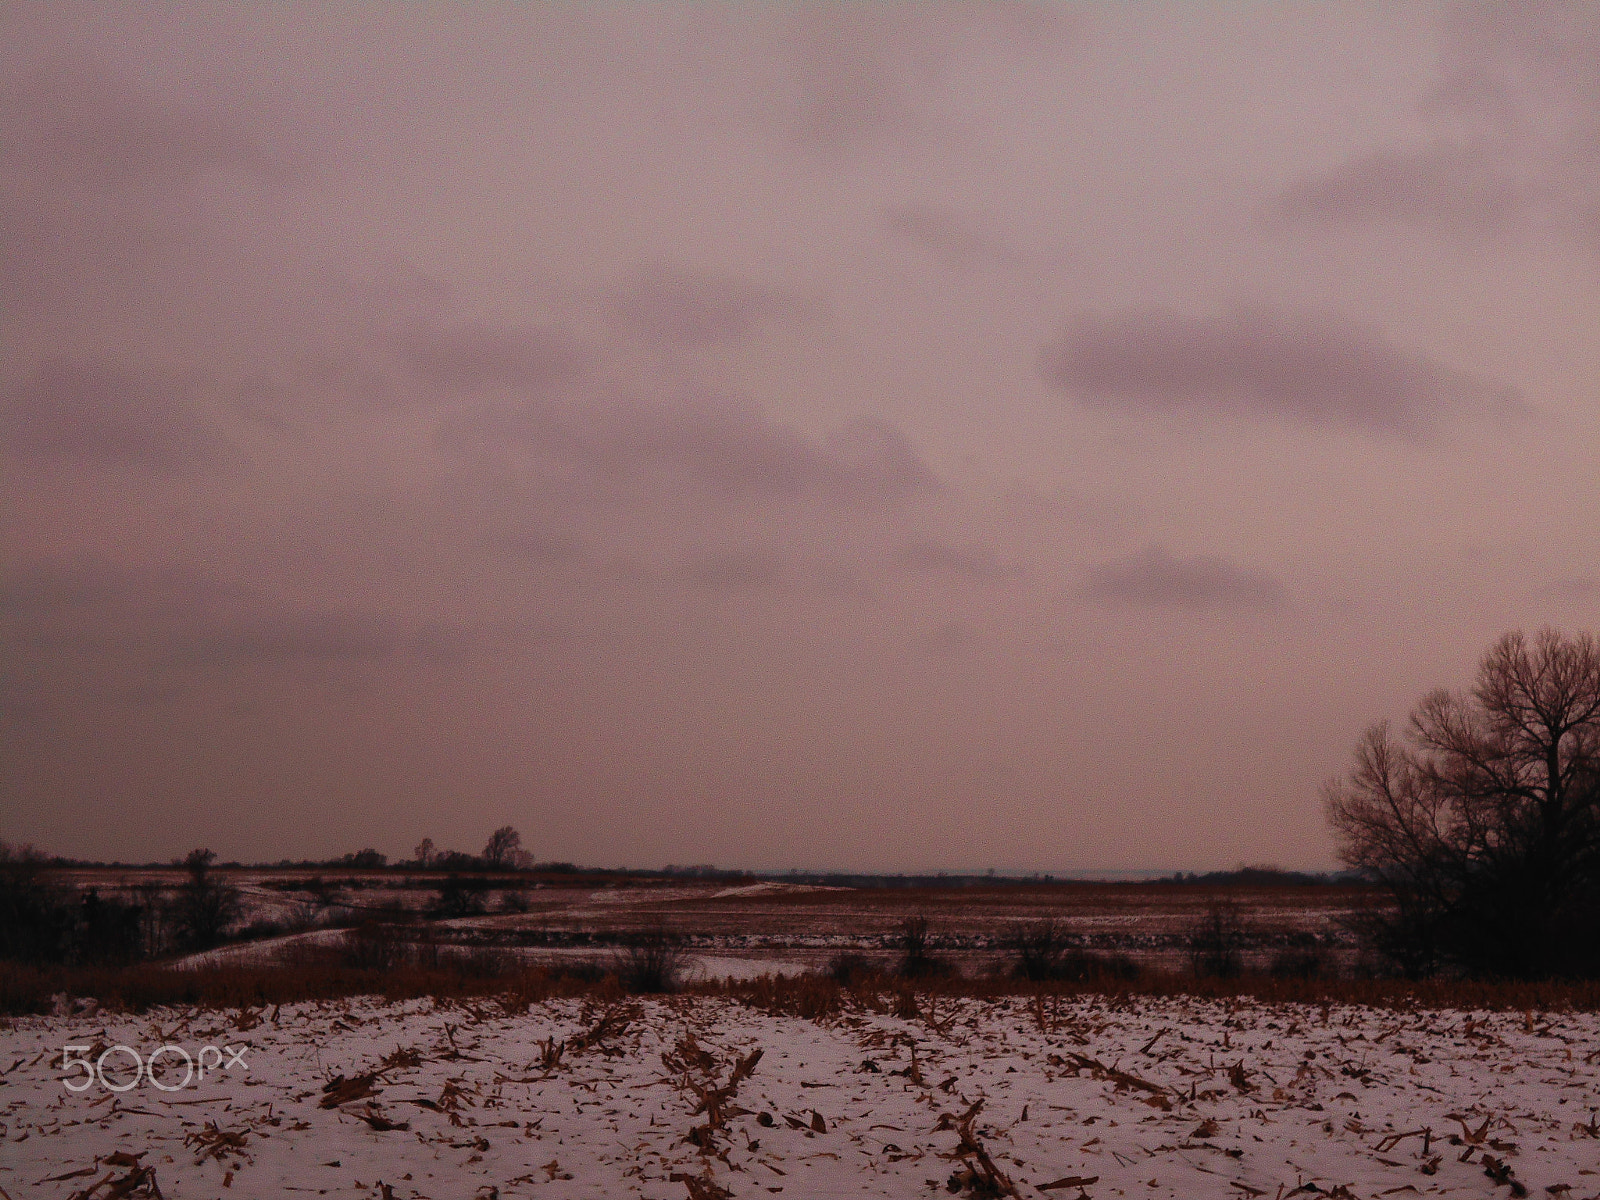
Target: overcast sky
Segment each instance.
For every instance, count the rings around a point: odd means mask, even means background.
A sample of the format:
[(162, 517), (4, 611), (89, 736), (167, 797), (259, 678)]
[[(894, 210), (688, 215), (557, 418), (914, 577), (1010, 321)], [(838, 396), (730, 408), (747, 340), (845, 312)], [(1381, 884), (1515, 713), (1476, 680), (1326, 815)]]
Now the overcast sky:
[(1402, 716), (1431, 687), (1466, 685), (1481, 653), (1506, 629), (1600, 623), (1600, 5), (560, 6), (69, 6), (52, 2), (0, 14), (0, 503), (3, 507), (1, 837), (83, 857), (163, 859), (200, 845), (246, 860), (481, 845), (508, 822), (537, 857), (599, 865), (1042, 870), (1334, 865), (1318, 793), (1372, 720)]

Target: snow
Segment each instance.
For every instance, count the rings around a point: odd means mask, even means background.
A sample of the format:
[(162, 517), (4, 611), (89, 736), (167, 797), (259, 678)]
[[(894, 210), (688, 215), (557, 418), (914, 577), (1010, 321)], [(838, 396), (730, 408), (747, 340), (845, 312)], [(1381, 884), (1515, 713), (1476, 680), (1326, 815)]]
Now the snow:
[[(854, 1007), (821, 1022), (770, 1014), (725, 997), (672, 997), (617, 1003), (562, 999), (515, 1012), (497, 1001), (346, 1001), (240, 1012), (159, 1009), (139, 1017), (101, 1013), (15, 1019), (0, 1034), (0, 1186), (10, 1196), (67, 1197), (149, 1167), (168, 1200), (238, 1196), (518, 1197), (715, 1196), (854, 1197), (941, 1195), (953, 1173), (995, 1171), (1025, 1196), (1249, 1197), (1514, 1194), (1485, 1165), (1531, 1190), (1576, 1198), (1600, 1195), (1600, 1018), (1595, 1014), (1472, 1013), (1181, 999), (930, 1000), (910, 1019)], [(246, 1062), (169, 1093), (142, 1082), (128, 1092), (66, 1090), (61, 1048), (126, 1045), (142, 1055), (166, 1045), (243, 1049)], [(168, 1051), (161, 1082), (174, 1087), (183, 1075), (181, 1058)], [(105, 1062), (114, 1077), (130, 1060), (117, 1050)]]
[(752, 884), (728, 887), (711, 893), (712, 899), (737, 897), (782, 896), (821, 892), (846, 892), (854, 889), (836, 886), (795, 884), (779, 881), (763, 881)]

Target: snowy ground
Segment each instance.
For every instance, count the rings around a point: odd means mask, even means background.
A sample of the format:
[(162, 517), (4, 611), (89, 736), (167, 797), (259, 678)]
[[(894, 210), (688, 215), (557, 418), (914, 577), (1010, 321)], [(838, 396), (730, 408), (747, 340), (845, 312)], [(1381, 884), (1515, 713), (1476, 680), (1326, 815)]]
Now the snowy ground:
[[(219, 1196), (530, 1197), (910, 1196), (1013, 1187), (1019, 1196), (1241, 1197), (1433, 1195), (1600, 1195), (1600, 1016), (1463, 1013), (1145, 999), (1117, 1008), (1100, 1001), (941, 1001), (912, 1020), (851, 1010), (821, 1023), (765, 1014), (728, 999), (682, 998), (617, 1005), (564, 1000), (509, 1014), (497, 1002), (310, 1003), (250, 1014), (164, 1009), (139, 1017), (21, 1018), (0, 1029), (0, 1188), (11, 1198), (146, 1195), (152, 1181), (169, 1200)], [(119, 1044), (145, 1056), (160, 1046), (245, 1048), (243, 1062), (182, 1087), (182, 1058), (165, 1051), (159, 1089), (146, 1078), (119, 1095), (62, 1067), (62, 1055), (93, 1058)], [(104, 1059), (109, 1083), (131, 1083), (132, 1058), (116, 1049)]]

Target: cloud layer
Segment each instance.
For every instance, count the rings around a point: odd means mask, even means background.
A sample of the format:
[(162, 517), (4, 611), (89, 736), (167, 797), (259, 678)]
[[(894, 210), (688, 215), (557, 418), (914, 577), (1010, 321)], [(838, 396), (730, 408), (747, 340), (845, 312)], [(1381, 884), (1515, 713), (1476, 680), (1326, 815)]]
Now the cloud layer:
[(1114, 606), (1167, 607), (1199, 611), (1229, 609), (1268, 611), (1287, 608), (1290, 600), (1283, 584), (1268, 574), (1242, 567), (1225, 558), (1213, 555), (1175, 556), (1160, 545), (1151, 545), (1132, 555), (1103, 564), (1092, 571), (1081, 593), (1087, 598)]
[(1401, 349), (1373, 330), (1330, 314), (1237, 310), (1225, 317), (1186, 317), (1160, 310), (1081, 318), (1043, 352), (1042, 369), (1046, 382), (1086, 404), (1149, 412), (1191, 410), (1276, 418), (1414, 438), (1426, 437), (1447, 417), (1515, 406), (1515, 393)]
[(1600, 241), (1600, 54), (1593, 6), (1157, 8), (1000, 4), (395, 8), (385, 14), (270, 6), (12, 6), (0, 60), (0, 837), (103, 858), (166, 860), (200, 843), (240, 859), (406, 851), (424, 836), (468, 849), (511, 822), (538, 857), (601, 864), (898, 869), (1203, 869), (1259, 860), (1330, 865), (1317, 792), (1365, 724), (1460, 676), (1507, 624), (1596, 623)]

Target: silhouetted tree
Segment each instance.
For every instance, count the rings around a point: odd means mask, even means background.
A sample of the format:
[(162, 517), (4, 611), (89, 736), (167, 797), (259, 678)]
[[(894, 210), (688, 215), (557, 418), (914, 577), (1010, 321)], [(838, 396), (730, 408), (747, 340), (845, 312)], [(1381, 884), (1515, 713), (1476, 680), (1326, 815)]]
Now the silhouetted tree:
[(1192, 972), (1199, 977), (1227, 979), (1239, 976), (1244, 970), (1243, 949), (1248, 936), (1241, 909), (1237, 902), (1219, 898), (1208, 903), (1205, 913), (1195, 921), (1189, 932), (1189, 953)]
[(451, 872), (439, 886), (437, 911), (440, 915), (450, 918), (464, 917), (483, 913), (487, 904), (488, 880), (481, 877), (465, 877)]
[(230, 926), (239, 918), (241, 911), (239, 890), (217, 879), (210, 870), (216, 855), (208, 849), (195, 849), (185, 857), (183, 864), (189, 876), (182, 886), (177, 897), (177, 918), (184, 940), (191, 949), (204, 949), (216, 944)]
[(1415, 708), (1403, 742), (1383, 722), (1369, 730), (1358, 747), (1353, 771), (1326, 789), (1327, 812), (1346, 863), (1370, 873), (1387, 889), (1393, 905), (1367, 915), (1361, 928), (1375, 949), (1406, 974), (1418, 977), (1445, 968), (1476, 975), (1526, 978), (1600, 975), (1600, 648), (1590, 634), (1568, 639), (1548, 628), (1530, 642), (1520, 631), (1506, 635), (1484, 656), (1470, 694), (1434, 691)]
[(504, 869), (510, 866), (514, 855), (520, 848), (521, 842), (520, 835), (514, 827), (507, 825), (499, 828), (492, 833), (486, 845), (482, 856), (486, 865), (494, 869)]
[(435, 855), (435, 845), (431, 837), (424, 837), (414, 851), (414, 858), (418, 865), (425, 869), (432, 865)]
[(64, 961), (70, 956), (75, 922), (72, 893), (52, 880), (47, 871), (48, 858), (30, 845), (13, 846), (0, 841), (0, 958), (39, 963)]

